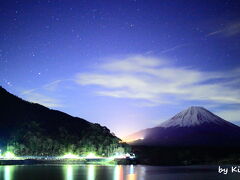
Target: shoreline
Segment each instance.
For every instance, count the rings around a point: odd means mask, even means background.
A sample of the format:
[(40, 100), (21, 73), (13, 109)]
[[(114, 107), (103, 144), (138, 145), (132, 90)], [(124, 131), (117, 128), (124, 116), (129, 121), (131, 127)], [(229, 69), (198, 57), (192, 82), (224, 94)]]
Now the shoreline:
[(0, 166), (3, 165), (28, 165), (45, 164), (84, 164), (82, 165), (87, 164), (106, 165), (124, 165), (137, 164), (135, 160), (123, 159), (118, 159), (110, 161), (100, 161), (96, 159), (80, 160), (68, 159), (70, 160), (46, 160), (28, 159), (22, 159), (18, 160), (0, 160)]
[(0, 160), (0, 166), (11, 165), (70, 165), (68, 164), (75, 165), (138, 165), (157, 166), (173, 166), (171, 167), (178, 166), (185, 166), (183, 167), (192, 166), (229, 166), (238, 165), (237, 163), (229, 162), (218, 162), (204, 163), (188, 164), (184, 164), (180, 163), (172, 164), (171, 163), (167, 164), (143, 163), (139, 162), (136, 160), (126, 160), (126, 159), (107, 161), (99, 161), (95, 159), (87, 160), (76, 160), (72, 159), (66, 160), (45, 160), (27, 159), (21, 160)]

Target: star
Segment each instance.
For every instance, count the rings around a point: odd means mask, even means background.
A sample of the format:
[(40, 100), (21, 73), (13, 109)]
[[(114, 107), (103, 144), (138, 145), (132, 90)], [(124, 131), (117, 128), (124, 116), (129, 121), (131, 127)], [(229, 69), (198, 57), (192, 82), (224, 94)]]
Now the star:
[(11, 82), (9, 81), (6, 82), (8, 86), (12, 86)]

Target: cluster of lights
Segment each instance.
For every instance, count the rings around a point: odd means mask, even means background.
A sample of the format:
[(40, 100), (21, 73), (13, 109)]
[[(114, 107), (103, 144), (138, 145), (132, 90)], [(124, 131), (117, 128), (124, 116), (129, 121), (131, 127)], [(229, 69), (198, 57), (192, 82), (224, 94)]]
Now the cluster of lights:
[(100, 157), (95, 155), (95, 153), (91, 152), (87, 154), (86, 157), (87, 159), (91, 159), (102, 158)]
[(113, 155), (112, 158), (117, 159), (127, 158), (126, 157), (126, 155), (124, 154), (119, 153), (115, 153), (114, 157)]
[(0, 158), (5, 159), (11, 160), (12, 159), (17, 159), (17, 158), (14, 153), (13, 153), (9, 151), (5, 152), (2, 156), (0, 153)]
[(66, 159), (84, 159), (82, 158), (90, 159), (94, 159), (101, 158), (103, 157), (96, 156), (96, 154), (92, 152), (88, 153), (87, 154), (85, 157), (82, 157), (72, 153), (68, 153), (63, 156), (59, 157), (61, 158)]
[(123, 153), (115, 153), (115, 155), (107, 158), (105, 157), (98, 156), (94, 153), (93, 152), (89, 152), (88, 154), (87, 152), (87, 155), (83, 157), (70, 153), (68, 153), (61, 157), (59, 158), (66, 159), (110, 159), (108, 160), (121, 159), (128, 158), (133, 159), (135, 158), (135, 154), (131, 153), (121, 154)]
[(63, 156), (61, 157), (64, 159), (77, 159), (81, 158), (77, 155), (70, 153), (68, 153)]
[[(107, 158), (105, 157), (98, 156), (94, 153), (92, 152), (90, 152), (85, 155), (87, 156), (82, 157), (78, 155), (71, 153), (67, 153), (59, 158), (62, 159), (106, 159), (111, 160), (118, 159), (131, 158), (131, 159), (135, 158), (135, 155), (132, 153), (128, 153), (124, 154), (120, 153), (115, 153), (115, 155)], [(0, 158), (9, 160), (14, 159), (19, 159), (15, 154), (9, 151), (5, 152), (2, 156), (0, 153)]]
[(128, 158), (132, 159), (136, 158), (134, 153), (127, 153), (125, 154), (117, 153), (113, 156), (112, 157), (112, 158), (117, 159), (121, 159)]
[(15, 159), (16, 157), (14, 153), (7, 151), (4, 155), (5, 158), (10, 159)]

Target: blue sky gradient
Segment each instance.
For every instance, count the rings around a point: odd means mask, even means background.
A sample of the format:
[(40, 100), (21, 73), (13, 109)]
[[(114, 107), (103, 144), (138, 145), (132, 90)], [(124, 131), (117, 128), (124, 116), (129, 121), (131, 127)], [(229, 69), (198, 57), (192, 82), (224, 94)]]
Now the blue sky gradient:
[(9, 91), (27, 100), (45, 105), (108, 127), (117, 135), (122, 137), (141, 129), (155, 126), (182, 110), (193, 105), (203, 106), (225, 119), (235, 123), (239, 122), (240, 103), (240, 2), (231, 0), (195, 1), (190, 2), (185, 0), (171, 1), (164, 0), (160, 1), (127, 0), (121, 1), (55, 1), (50, 0), (28, 1), (10, 1), (0, 1), (0, 85)]

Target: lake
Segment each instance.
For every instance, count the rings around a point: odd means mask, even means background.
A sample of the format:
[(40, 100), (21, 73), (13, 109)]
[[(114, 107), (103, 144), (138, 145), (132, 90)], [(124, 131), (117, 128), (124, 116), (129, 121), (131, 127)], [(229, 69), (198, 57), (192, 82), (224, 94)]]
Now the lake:
[(162, 166), (156, 166), (134, 165), (117, 165), (113, 166), (91, 165), (11, 165), (7, 166), (0, 166), (0, 179), (3, 180), (182, 180), (180, 179), (187, 180), (213, 180), (218, 179), (229, 180), (240, 179), (240, 173), (229, 173), (226, 175), (218, 173), (218, 166), (178, 166), (174, 167)]

